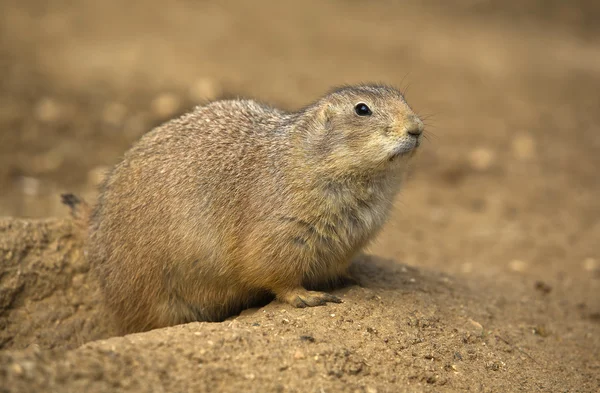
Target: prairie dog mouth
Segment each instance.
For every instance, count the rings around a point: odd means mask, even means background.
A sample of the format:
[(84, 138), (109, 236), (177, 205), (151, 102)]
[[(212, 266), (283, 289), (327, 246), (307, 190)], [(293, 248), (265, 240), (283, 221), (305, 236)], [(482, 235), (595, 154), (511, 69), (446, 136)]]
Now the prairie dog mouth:
[(397, 145), (392, 151), (389, 158), (389, 161), (393, 161), (395, 158), (400, 157), (409, 153), (410, 153), (420, 146), (421, 141), (419, 136), (410, 135), (409, 137), (405, 137), (401, 139)]

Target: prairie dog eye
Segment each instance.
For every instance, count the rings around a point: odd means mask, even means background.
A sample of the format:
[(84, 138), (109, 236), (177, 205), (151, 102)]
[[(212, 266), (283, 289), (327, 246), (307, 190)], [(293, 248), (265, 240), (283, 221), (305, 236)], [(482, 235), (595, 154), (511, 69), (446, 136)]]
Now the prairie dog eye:
[(356, 103), (355, 110), (356, 114), (360, 116), (369, 116), (373, 113), (372, 112), (368, 106), (364, 103), (358, 103), (357, 105)]

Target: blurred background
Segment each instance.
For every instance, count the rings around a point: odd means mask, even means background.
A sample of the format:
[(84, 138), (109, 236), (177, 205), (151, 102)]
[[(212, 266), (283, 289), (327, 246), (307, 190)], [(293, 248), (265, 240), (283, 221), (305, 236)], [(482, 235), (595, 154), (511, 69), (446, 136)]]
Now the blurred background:
[(517, 0), (395, 1), (191, 1), (1, 0), (0, 9), (0, 216), (35, 217), (64, 216), (68, 213), (59, 202), (59, 193), (72, 190), (93, 201), (101, 176), (139, 136), (168, 119), (209, 100), (236, 96), (253, 97), (290, 110), (303, 106), (336, 85), (363, 82), (382, 82), (400, 87), (415, 110), (428, 118), (427, 139), (390, 223), (372, 249), (375, 253), (408, 263), (451, 272), (496, 277), (500, 272), (507, 281), (527, 274), (547, 280), (560, 280), (567, 288), (580, 277), (598, 277), (600, 223), (599, 180), (600, 156), (600, 1)]

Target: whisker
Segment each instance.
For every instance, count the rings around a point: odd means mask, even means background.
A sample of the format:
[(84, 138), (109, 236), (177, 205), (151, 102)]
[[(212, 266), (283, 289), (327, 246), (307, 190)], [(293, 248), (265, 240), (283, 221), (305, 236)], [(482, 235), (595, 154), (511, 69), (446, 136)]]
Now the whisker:
[(408, 83), (405, 89), (404, 88), (404, 93), (403, 93), (406, 97), (408, 94), (408, 90), (409, 92), (411, 85), (412, 87), (412, 83), (410, 82), (408, 82)]
[(434, 119), (435, 117), (435, 115), (419, 115), (419, 117), (422, 121), (431, 120), (429, 119)]
[(404, 92), (404, 87), (403, 85), (407, 77), (409, 76), (410, 72), (410, 71), (406, 73), (402, 78), (400, 84), (400, 91)]
[(429, 137), (437, 139), (440, 139), (440, 137), (434, 133), (428, 130), (428, 131), (422, 134), (425, 138), (429, 138)]
[(423, 119), (429, 119), (434, 118), (439, 114), (437, 113), (430, 113), (416, 112), (419, 117)]
[(408, 88), (410, 87), (410, 82), (408, 82), (405, 86), (405, 82), (407, 79), (407, 77), (410, 81), (410, 76), (411, 72), (409, 70), (402, 78), (400, 84), (400, 91), (402, 92), (403, 96), (406, 96), (408, 92)]

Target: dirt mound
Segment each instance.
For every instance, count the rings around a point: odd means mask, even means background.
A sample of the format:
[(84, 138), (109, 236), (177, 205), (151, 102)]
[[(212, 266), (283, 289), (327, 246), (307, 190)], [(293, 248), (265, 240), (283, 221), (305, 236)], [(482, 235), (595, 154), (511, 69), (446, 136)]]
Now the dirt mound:
[(23, 348), (32, 345), (44, 348), (74, 348), (87, 341), (109, 336), (109, 330), (101, 324), (101, 315), (96, 283), (87, 275), (89, 268), (82, 255), (81, 242), (69, 221), (55, 220), (35, 221), (0, 219), (0, 259), (2, 263), (0, 273), (0, 327), (0, 348), (5, 349)]
[[(276, 302), (259, 309), (248, 310), (222, 323), (195, 323), (89, 343), (71, 350), (82, 342), (110, 336), (110, 327), (100, 308), (94, 279), (90, 276), (76, 234), (68, 221), (29, 221), (5, 219), (0, 223), (3, 255), (2, 290), (3, 351), (0, 355), (0, 376), (3, 392), (24, 391), (101, 392), (118, 390), (135, 392), (178, 391), (237, 391), (244, 389), (267, 391), (538, 391), (591, 391), (600, 381), (594, 373), (595, 352), (581, 348), (582, 341), (572, 339), (595, 335), (588, 341), (598, 348), (598, 324), (588, 320), (550, 332), (542, 326), (524, 326), (520, 305), (492, 287), (486, 292), (475, 291), (451, 276), (411, 267), (375, 256), (364, 256), (353, 262), (352, 273), (361, 284), (337, 290), (345, 303), (299, 310)], [(577, 375), (561, 364), (566, 358), (578, 371)]]

